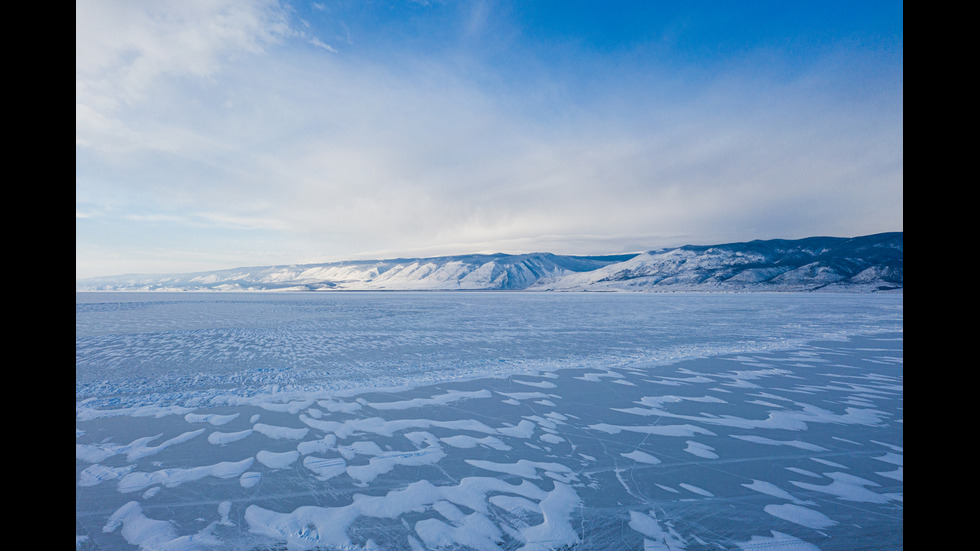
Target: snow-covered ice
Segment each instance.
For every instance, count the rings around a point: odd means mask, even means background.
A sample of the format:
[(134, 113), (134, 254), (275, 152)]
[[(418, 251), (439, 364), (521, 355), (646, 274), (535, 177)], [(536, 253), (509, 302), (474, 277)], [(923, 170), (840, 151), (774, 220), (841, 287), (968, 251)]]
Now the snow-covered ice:
[(901, 295), (674, 295), (475, 293), (126, 294), (76, 294), (76, 550), (136, 550), (495, 549), (802, 550), (902, 549), (903, 545), (903, 355)]

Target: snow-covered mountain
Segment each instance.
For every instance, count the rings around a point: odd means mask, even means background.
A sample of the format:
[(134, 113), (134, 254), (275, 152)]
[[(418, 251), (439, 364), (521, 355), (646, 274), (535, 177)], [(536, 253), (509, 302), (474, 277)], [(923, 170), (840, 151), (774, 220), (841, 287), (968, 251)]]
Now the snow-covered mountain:
[(590, 271), (631, 258), (636, 254), (604, 256), (564, 256), (544, 253), (517, 255), (495, 254), (383, 260), (359, 260), (312, 264), (239, 268), (199, 273), (152, 275), (129, 275), (93, 278), (76, 281), (76, 290), (231, 290), (235, 291), (248, 290), (513, 290), (526, 289), (543, 278), (551, 280), (570, 274)]
[(764, 240), (708, 246), (687, 246), (647, 251), (639, 254), (599, 256), (574, 256), (545, 253), (448, 256), (427, 258), (334, 262), (330, 263), (242, 268), (188, 274), (126, 275), (76, 280), (76, 291), (122, 291), (371, 290), (523, 290), (546, 291), (795, 291), (806, 290), (871, 292), (903, 289), (903, 232), (894, 232), (852, 238), (814, 237), (797, 240)]
[(645, 252), (625, 261), (584, 272), (536, 282), (534, 289), (549, 290), (751, 291), (823, 290), (828, 291), (877, 291), (901, 289), (903, 285), (903, 232), (895, 232), (852, 238), (814, 237), (797, 240), (770, 240), (707, 246), (686, 246)]

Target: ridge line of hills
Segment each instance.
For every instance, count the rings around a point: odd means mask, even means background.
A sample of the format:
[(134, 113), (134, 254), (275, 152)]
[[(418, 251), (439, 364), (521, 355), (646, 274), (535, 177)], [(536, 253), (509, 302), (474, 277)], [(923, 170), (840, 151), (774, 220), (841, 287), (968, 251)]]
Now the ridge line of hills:
[(903, 288), (903, 232), (890, 232), (850, 238), (834, 237), (811, 237), (793, 240), (775, 239), (713, 245), (688, 245), (630, 254), (585, 256), (544, 253), (514, 254), (482, 254), (379, 260), (356, 260), (311, 264), (248, 267), (180, 274), (128, 275), (76, 279), (76, 291), (297, 291), (364, 290), (516, 290), (539, 291), (707, 291), (740, 292), (766, 291), (901, 292)]

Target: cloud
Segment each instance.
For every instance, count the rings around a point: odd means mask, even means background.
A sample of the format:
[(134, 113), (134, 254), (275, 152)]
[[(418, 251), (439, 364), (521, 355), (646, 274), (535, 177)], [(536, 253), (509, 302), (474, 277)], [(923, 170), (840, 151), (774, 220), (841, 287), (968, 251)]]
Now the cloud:
[(150, 3), (135, 3), (122, 0), (92, 0), (76, 4), (76, 141), (89, 147), (98, 147), (105, 139), (111, 143), (132, 139), (134, 131), (125, 120), (131, 109), (147, 109), (147, 103), (160, 99), (162, 90), (172, 88), (174, 80), (214, 78), (226, 62), (244, 54), (258, 54), (290, 34), (286, 10), (273, 0), (212, 0), (201, 2), (184, 2), (169, 0)]
[(336, 49), (315, 37), (310, 39), (310, 43), (317, 47), (322, 48), (332, 53), (340, 53)]
[[(429, 251), (445, 254), (483, 250), (597, 253), (682, 244), (834, 233), (844, 235), (901, 229), (902, 151), (901, 73), (877, 75), (858, 86), (845, 70), (854, 65), (833, 55), (788, 74), (775, 72), (766, 55), (747, 55), (725, 71), (674, 70), (667, 64), (636, 64), (631, 56), (509, 79), (474, 52), (399, 52), (339, 54), (328, 45), (290, 28), (289, 12), (274, 2), (151, 3), (155, 12), (133, 11), (147, 4), (98, 3), (80, 13), (76, 81), (76, 211), (102, 211), (100, 218), (154, 225), (156, 234), (172, 238), (166, 253), (215, 245), (244, 254), (234, 265), (358, 256), (368, 251)], [(490, 14), (461, 21), (461, 26), (479, 19), (482, 35), (492, 36)], [(93, 219), (77, 218), (77, 234), (84, 240)], [(147, 234), (133, 226), (131, 249)], [(234, 231), (261, 245), (235, 244)], [(224, 233), (214, 237), (203, 228), (220, 228)], [(196, 234), (193, 245), (178, 240)]]

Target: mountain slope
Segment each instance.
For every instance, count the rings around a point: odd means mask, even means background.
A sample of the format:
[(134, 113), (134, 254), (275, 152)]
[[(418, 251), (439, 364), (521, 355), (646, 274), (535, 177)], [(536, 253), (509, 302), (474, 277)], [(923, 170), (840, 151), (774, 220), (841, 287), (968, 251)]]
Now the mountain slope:
[(903, 233), (897, 232), (852, 238), (815, 237), (798, 240), (770, 240), (707, 246), (687, 246), (646, 252), (626, 261), (587, 272), (537, 282), (532, 288), (543, 290), (728, 290), (733, 291), (764, 290), (802, 290), (875, 291), (903, 288)]
[(638, 254), (599, 256), (572, 256), (543, 253), (516, 255), (469, 255), (407, 259), (351, 261), (316, 264), (243, 268), (187, 274), (131, 275), (76, 280), (76, 291), (231, 290), (506, 290), (561, 291), (829, 291), (871, 292), (903, 289), (903, 232), (894, 232), (852, 238), (814, 237), (797, 240), (763, 240), (707, 246), (687, 246), (654, 250)]
[(427, 290), (510, 290), (525, 289), (542, 278), (554, 279), (572, 273), (592, 270), (630, 258), (635, 255), (586, 256), (562, 256), (545, 253), (518, 255), (470, 255), (407, 259), (350, 261), (316, 264), (241, 268), (188, 274), (126, 275), (76, 280), (76, 291), (124, 290), (128, 291), (183, 290), (201, 291), (206, 290)]

